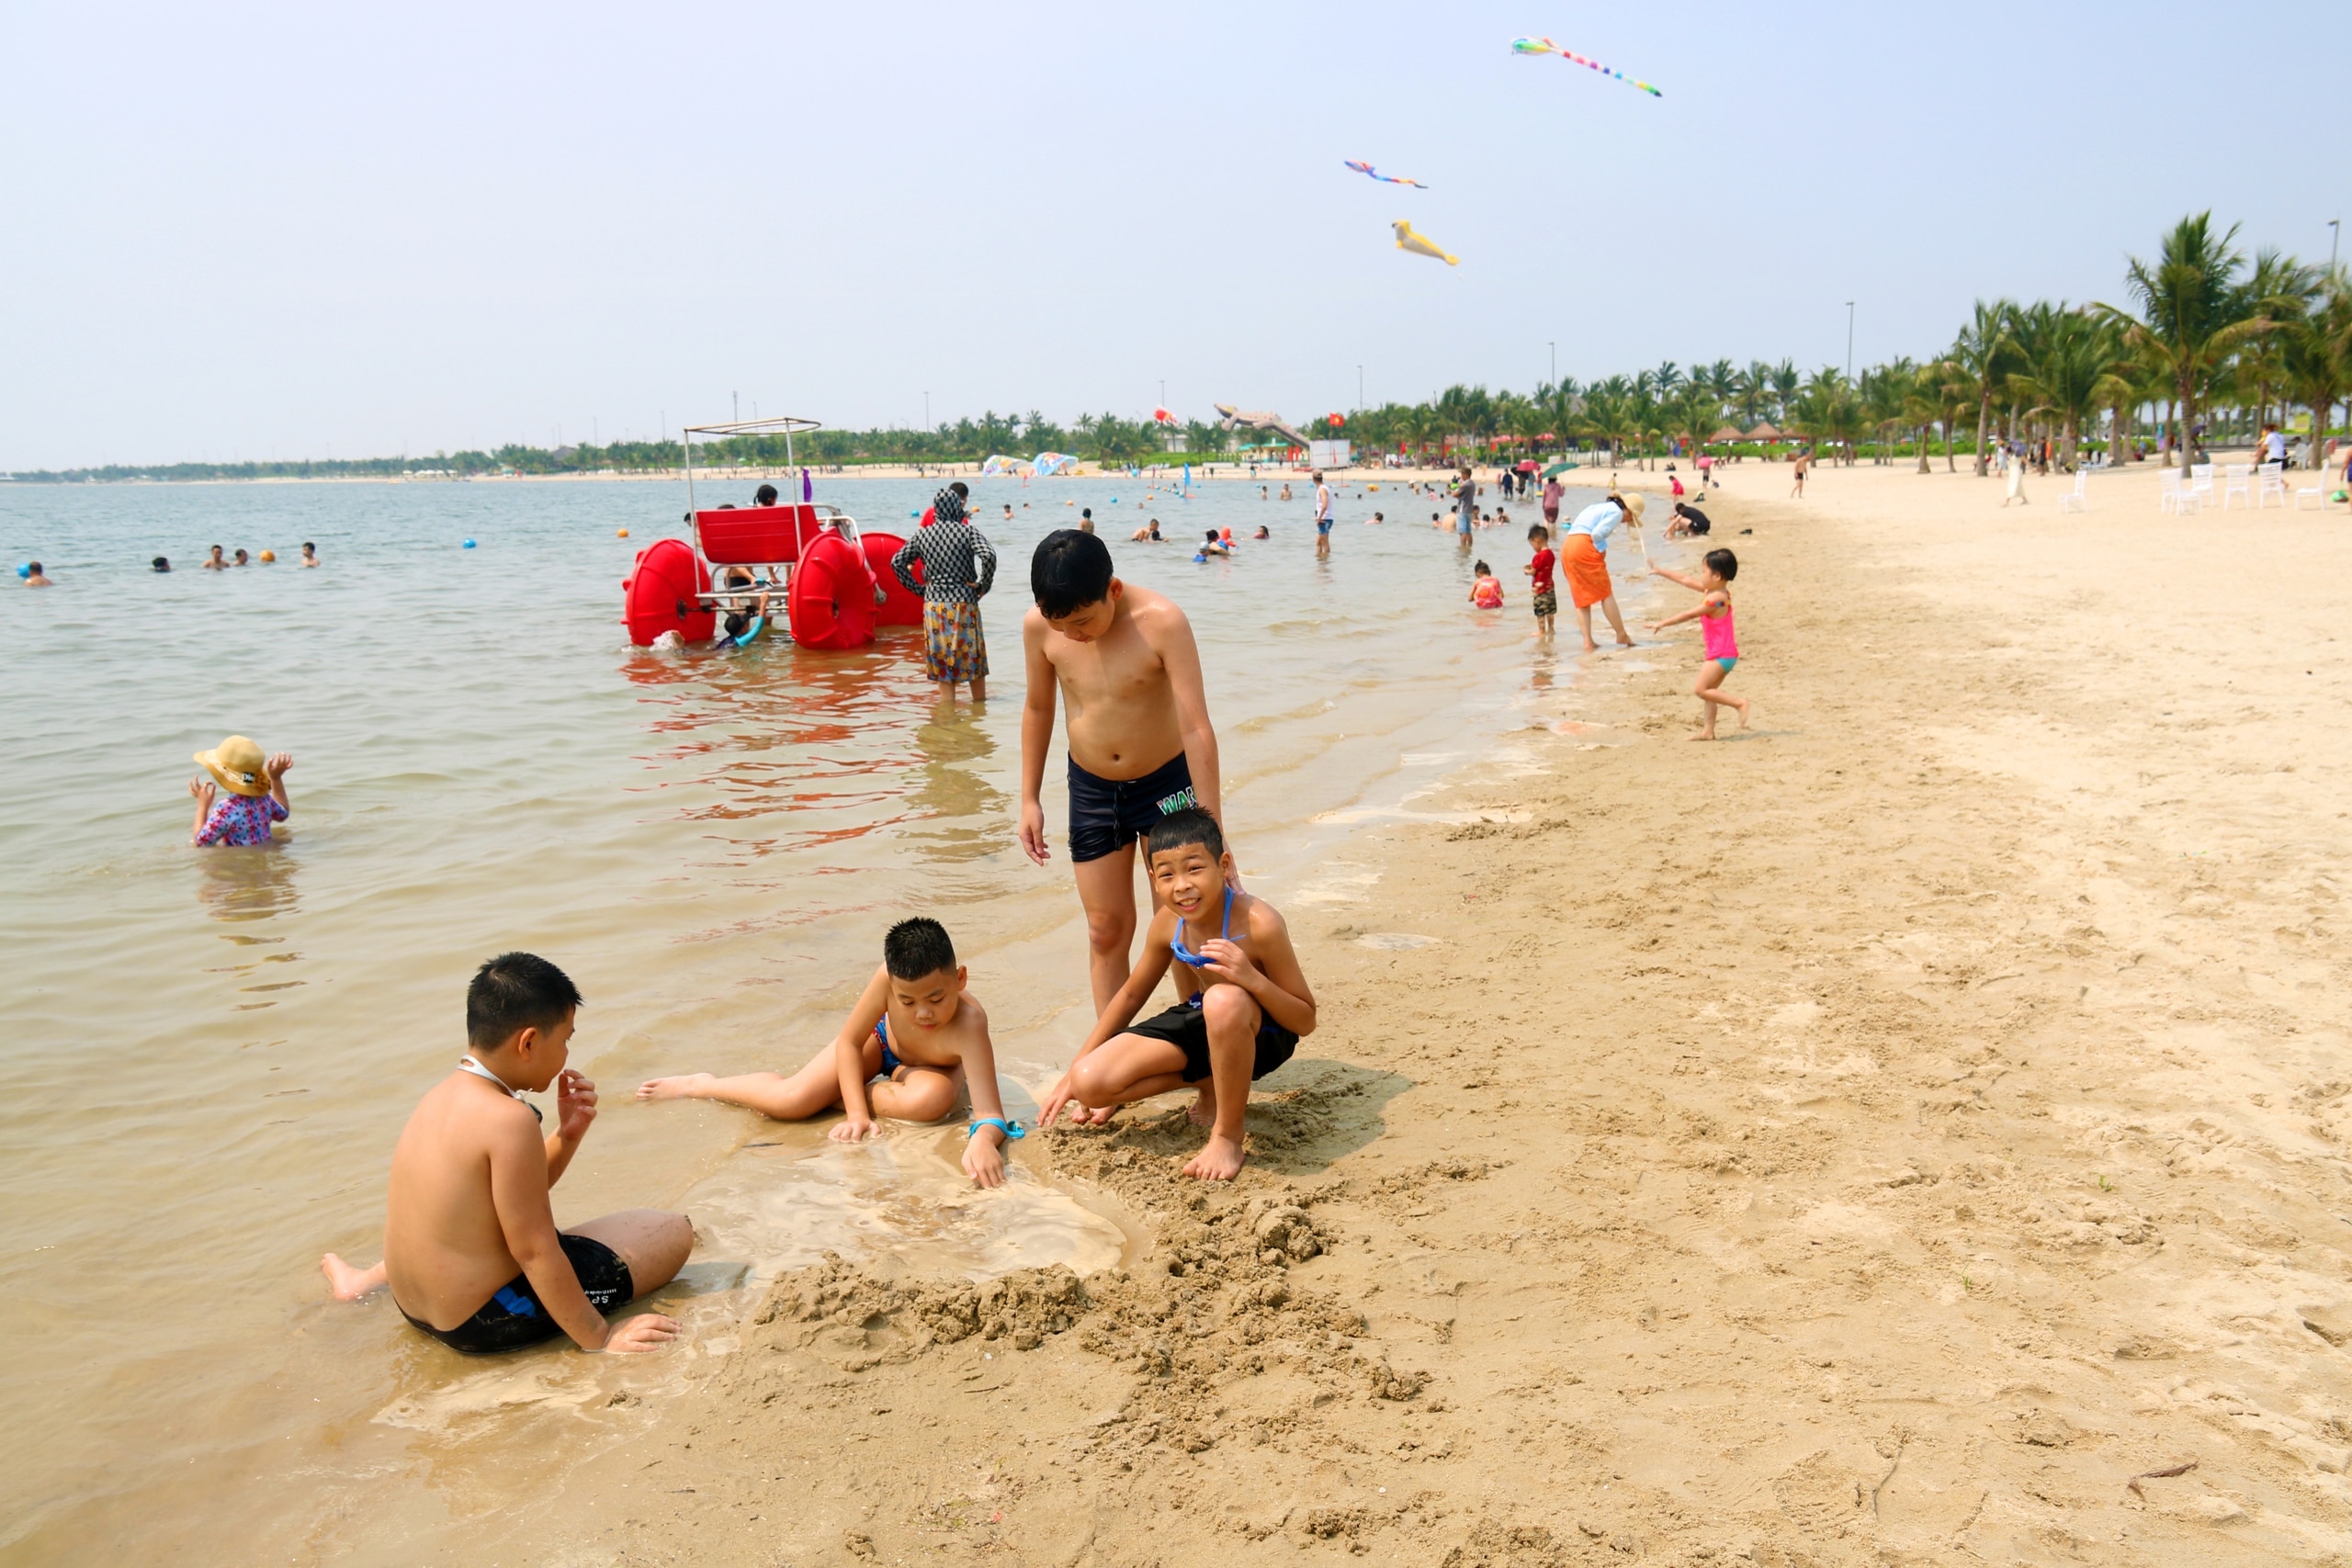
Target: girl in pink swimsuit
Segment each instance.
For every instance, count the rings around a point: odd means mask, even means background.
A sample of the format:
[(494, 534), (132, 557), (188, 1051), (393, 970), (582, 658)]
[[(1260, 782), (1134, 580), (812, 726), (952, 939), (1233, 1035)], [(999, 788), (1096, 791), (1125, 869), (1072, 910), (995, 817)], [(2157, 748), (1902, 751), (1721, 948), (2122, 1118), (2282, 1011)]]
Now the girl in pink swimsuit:
[(1715, 739), (1716, 706), (1733, 706), (1739, 714), (1742, 729), (1748, 726), (1750, 701), (1721, 691), (1721, 686), (1737, 662), (1739, 654), (1727, 584), (1737, 575), (1738, 564), (1732, 550), (1718, 547), (1706, 553), (1701, 573), (1692, 577), (1654, 567), (1654, 573), (1702, 594), (1698, 607), (1653, 624), (1652, 632), (1697, 618), (1702, 624), (1703, 662), (1692, 692), (1702, 701), (1703, 728), (1690, 739)]

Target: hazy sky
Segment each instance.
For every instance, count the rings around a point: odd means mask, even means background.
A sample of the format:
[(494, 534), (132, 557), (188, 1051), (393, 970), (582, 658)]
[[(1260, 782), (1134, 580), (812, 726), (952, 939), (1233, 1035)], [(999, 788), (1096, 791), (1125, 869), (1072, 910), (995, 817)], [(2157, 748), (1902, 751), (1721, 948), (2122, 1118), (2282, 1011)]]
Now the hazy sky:
[[(628, 434), (758, 409), (859, 426), (999, 411), (1142, 412), (1160, 397), (1187, 417), (1219, 400), (1312, 415), (1383, 399), (1419, 399), (1456, 379), (1526, 389), (1557, 368), (1583, 378), (1671, 359), (1842, 363), (1854, 299), (1857, 362), (1939, 348), (1977, 296), (2118, 297), (2122, 262), (2185, 212), (2210, 206), (2252, 243), (2325, 258), (2330, 217), (2352, 217), (2352, 98), (2339, 85), (2352, 17), (2311, 0), (2241, 14), (2177, 3), (1568, 6), (1547, 0), (1313, 4), (691, 6), (105, 6), (19, 2), (0, 12), (0, 469), (118, 461), (376, 454)], [(1544, 35), (1663, 87), (1661, 101), (1557, 60), (1514, 57), (1518, 34)], [(1457, 268), (1395, 251), (1387, 223), (1403, 216), (1462, 257)], [(1340, 166), (1352, 157), (1428, 182), (1426, 192), (1374, 184)]]

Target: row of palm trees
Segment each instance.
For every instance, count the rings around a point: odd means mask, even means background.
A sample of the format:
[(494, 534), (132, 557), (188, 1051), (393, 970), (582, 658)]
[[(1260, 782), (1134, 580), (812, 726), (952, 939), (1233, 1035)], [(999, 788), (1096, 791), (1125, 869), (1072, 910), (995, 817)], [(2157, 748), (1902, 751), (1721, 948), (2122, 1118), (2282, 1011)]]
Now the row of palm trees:
[(1849, 377), (1834, 366), (1803, 375), (1791, 361), (1675, 365), (1581, 384), (1568, 378), (1522, 394), (1455, 385), (1424, 404), (1389, 404), (1346, 416), (1342, 433), (1361, 446), (1443, 461), (1512, 448), (1532, 454), (1589, 444), (1613, 462), (1642, 461), (1767, 425), (1849, 462), (1915, 451), (1923, 472), (1939, 434), (1950, 468), (1960, 431), (1973, 423), (1974, 469), (1984, 473), (1994, 440), (2047, 442), (2068, 468), (2093, 444), (2121, 461), (2150, 438), (2167, 462), (2192, 457), (2211, 435), (2252, 435), (2261, 424), (2306, 409), (2315, 438), (2331, 428), (2337, 404), (2352, 393), (2352, 288), (2342, 267), (2315, 267), (2266, 248), (2249, 260), (2202, 213), (2165, 233), (2154, 260), (2131, 259), (2124, 276), (2126, 304), (1980, 300), (1947, 350), (1924, 362), (1903, 356)]

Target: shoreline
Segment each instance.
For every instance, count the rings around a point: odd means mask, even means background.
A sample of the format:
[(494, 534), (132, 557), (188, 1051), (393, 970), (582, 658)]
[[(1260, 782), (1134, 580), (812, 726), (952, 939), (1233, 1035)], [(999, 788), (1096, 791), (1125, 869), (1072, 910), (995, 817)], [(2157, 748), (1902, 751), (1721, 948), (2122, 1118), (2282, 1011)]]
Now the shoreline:
[[(2334, 1331), (2352, 1260), (2329, 1222), (2345, 1163), (2328, 957), (2269, 934), (2295, 908), (2333, 909), (2313, 834), (2345, 766), (2340, 741), (2293, 743), (2301, 712), (2247, 711), (2204, 673), (2146, 674), (2188, 717), (2153, 733), (2084, 681), (2081, 659), (2178, 593), (2213, 591), (2199, 571), (2208, 519), (2154, 519), (2153, 479), (2117, 478), (2068, 540), (2051, 537), (2051, 503), (1999, 517), (1999, 485), (1962, 477), (1925, 489), (1820, 482), (1807, 503), (1717, 497), (1718, 530), (1743, 553), (1741, 682), (1758, 704), (1758, 731), (1713, 748), (1683, 746), (1695, 637), (1589, 661), (1542, 717), (1453, 784), (1477, 820), (1369, 828), (1355, 901), (1291, 911), (1326, 1027), (1251, 1105), (1252, 1166), (1232, 1189), (1203, 1190), (1171, 1175), (1193, 1139), (1173, 1107), (1138, 1106), (1109, 1134), (1052, 1132), (1023, 1155), (1111, 1190), (1154, 1235), (1148, 1258), (1086, 1279), (1017, 1274), (970, 1295), (827, 1265), (778, 1281), (718, 1372), (492, 1532), (724, 1561), (782, 1545), (797, 1559), (1005, 1552), (1020, 1562), (1272, 1561), (1327, 1544), (1391, 1561), (1506, 1565), (1616, 1553), (1766, 1562), (2038, 1556), (2054, 1540), (2078, 1561), (2324, 1560), (2347, 1544), (2352, 1383), (2307, 1315)], [(2310, 759), (2230, 798), (2180, 785), (2248, 753)], [(2234, 521), (2259, 557), (2310, 548), (2293, 513)], [(1891, 701), (1923, 660), (1950, 691), (1932, 707)], [(2332, 611), (2309, 589), (2277, 614), (2317, 639)], [(2211, 656), (2242, 682), (2276, 660), (2221, 644)], [(2226, 979), (2212, 960), (2243, 951), (2278, 976)], [(2192, 613), (2219, 624), (2275, 581)], [(872, 1440), (879, 1469), (838, 1463), (843, 1444)], [(933, 1449), (909, 1435), (933, 1423), (967, 1435)], [(2301, 831), (2223, 827), (2250, 810)]]

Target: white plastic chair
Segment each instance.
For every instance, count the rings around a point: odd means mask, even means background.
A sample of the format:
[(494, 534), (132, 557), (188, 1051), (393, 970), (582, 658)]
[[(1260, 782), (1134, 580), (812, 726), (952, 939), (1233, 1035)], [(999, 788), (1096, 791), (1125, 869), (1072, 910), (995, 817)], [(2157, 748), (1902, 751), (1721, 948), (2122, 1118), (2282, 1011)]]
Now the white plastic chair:
[(2233, 464), (2226, 467), (2226, 480), (2223, 492), (2222, 508), (2228, 511), (2231, 498), (2239, 497), (2246, 499), (2252, 505), (2252, 497), (2249, 481), (2255, 466), (2248, 464)]
[(2274, 494), (2278, 499), (2283, 510), (2287, 504), (2286, 489), (2282, 479), (2283, 463), (2264, 463), (2257, 468), (2256, 510), (2262, 508)]
[(2191, 491), (2184, 486), (2182, 474), (2177, 468), (2166, 468), (2159, 470), (2160, 485), (2159, 509), (2161, 513), (2183, 514), (2200, 510), (2199, 499)]
[(2060, 494), (2058, 501), (2058, 511), (2062, 514), (2071, 512), (2087, 513), (2086, 488), (2088, 469), (2077, 469), (2072, 491)]
[(2305, 509), (2305, 498), (2311, 498), (2320, 510), (2325, 511), (2326, 503), (2324, 498), (2325, 492), (2323, 486), (2298, 487), (2295, 492), (2295, 510), (2301, 511)]
[(2189, 469), (2190, 480), (2188, 488), (2200, 506), (2214, 500), (2215, 468), (2211, 462), (2192, 465)]

